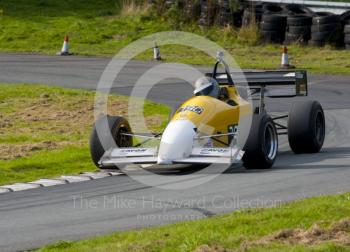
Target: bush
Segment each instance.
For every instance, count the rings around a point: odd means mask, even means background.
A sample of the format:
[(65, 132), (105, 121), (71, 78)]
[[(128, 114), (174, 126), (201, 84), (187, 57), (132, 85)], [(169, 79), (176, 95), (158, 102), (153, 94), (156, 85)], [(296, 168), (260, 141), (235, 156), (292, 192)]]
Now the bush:
[(242, 44), (255, 45), (259, 44), (260, 38), (261, 38), (261, 34), (259, 30), (259, 28), (256, 22), (251, 22), (249, 25), (245, 26), (244, 26), (239, 30), (238, 35), (237, 41)]
[(121, 2), (120, 11), (120, 15), (123, 16), (134, 16), (145, 15), (149, 12), (150, 6), (147, 2), (148, 1), (138, 0), (124, 0)]

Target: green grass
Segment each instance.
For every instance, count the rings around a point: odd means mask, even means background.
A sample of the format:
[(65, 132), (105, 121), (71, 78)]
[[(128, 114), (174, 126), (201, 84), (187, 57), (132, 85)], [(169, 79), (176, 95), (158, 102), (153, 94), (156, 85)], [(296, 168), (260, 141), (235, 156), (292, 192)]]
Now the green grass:
[[(31, 85), (1, 84), (0, 99), (0, 185), (18, 182), (32, 181), (39, 178), (45, 178), (96, 170), (90, 158), (88, 146), (89, 136), (94, 119), (93, 112), (94, 92), (39, 85)], [(147, 101), (144, 107), (144, 113), (147, 125), (151, 130), (158, 131), (164, 126), (168, 118), (169, 110), (166, 106)], [(110, 115), (126, 115), (128, 101), (127, 97), (116, 95), (111, 95), (108, 101)]]
[[(324, 48), (305, 47), (297, 45), (288, 46), (290, 64), (294, 65), (300, 69), (306, 69), (309, 73), (330, 74), (350, 74), (350, 64), (349, 60), (350, 56), (350, 50), (346, 51), (342, 50), (335, 50), (328, 46)], [(226, 48), (231, 54), (242, 69), (276, 69), (280, 67), (282, 48), (278, 45), (270, 45), (246, 46), (235, 43)], [(204, 54), (197, 51), (186, 48), (174, 47), (169, 46), (165, 48), (161, 48), (162, 56), (168, 61), (173, 61), (190, 64), (213, 64), (213, 59)], [(147, 55), (140, 55), (140, 59), (146, 60), (151, 57)]]
[[(201, 30), (196, 23), (183, 23), (176, 12), (178, 21), (166, 13), (163, 17), (158, 17), (154, 11), (142, 13), (132, 11), (125, 15), (120, 14), (122, 4), (122, 0), (111, 1), (107, 0), (68, 0), (64, 1), (54, 0), (0, 0), (0, 52), (26, 52), (48, 54), (54, 54), (61, 49), (63, 37), (67, 33), (70, 37), (71, 52), (81, 55), (89, 55), (112, 56), (129, 43), (149, 34), (162, 31), (181, 30), (198, 34), (206, 37), (218, 43), (230, 52), (242, 68), (274, 69), (280, 65), (281, 45), (257, 45), (244, 40), (236, 29), (214, 27), (207, 30)], [(330, 47), (320, 48), (306, 47), (294, 45), (289, 47), (290, 51), (291, 63), (300, 68), (304, 68), (314, 73), (350, 74), (350, 51), (341, 50)], [(193, 49), (179, 46), (167, 46), (161, 48), (161, 52), (166, 61), (196, 64), (211, 64), (212, 60), (205, 55)], [(148, 61), (152, 58), (152, 49), (136, 57)]]
[[(350, 193), (338, 195), (318, 197), (294, 202), (272, 208), (262, 209), (252, 209), (242, 210), (229, 214), (207, 218), (202, 220), (184, 222), (136, 231), (118, 232), (109, 235), (76, 242), (64, 241), (42, 248), (38, 251), (131, 251), (192, 251), (204, 244), (213, 247), (217, 246), (235, 251), (350, 251), (349, 247), (344, 244), (326, 239), (318, 244), (302, 244), (297, 241), (291, 244), (282, 239), (269, 241), (264, 244), (257, 242), (263, 238), (270, 237), (283, 230), (292, 229), (309, 229), (312, 225), (317, 224), (320, 230), (327, 230), (336, 222), (340, 220), (349, 219), (350, 213)], [(346, 226), (345, 230), (350, 240), (350, 227)]]
[(89, 154), (89, 150), (87, 146), (77, 146), (73, 145), (73, 146), (64, 147), (56, 150), (46, 151), (46, 150), (35, 153), (27, 157), (24, 157), (9, 161), (0, 160), (0, 185), (8, 184), (16, 182), (26, 182), (33, 181), (39, 178), (51, 178), (56, 176), (78, 174), (82, 172), (95, 171), (96, 167), (92, 163)]
[(153, 32), (157, 24), (158, 29), (163, 30), (167, 30), (168, 26), (157, 23), (147, 17), (142, 16), (132, 17), (122, 17), (118, 16), (122, 0), (86, 0), (67, 0), (63, 1), (55, 0), (0, 0), (0, 50), (6, 52), (29, 52), (50, 54), (54, 54), (61, 49), (64, 35), (67, 34), (71, 37), (71, 43), (72, 51), (82, 55), (113, 55), (121, 48), (134, 40), (151, 32)]

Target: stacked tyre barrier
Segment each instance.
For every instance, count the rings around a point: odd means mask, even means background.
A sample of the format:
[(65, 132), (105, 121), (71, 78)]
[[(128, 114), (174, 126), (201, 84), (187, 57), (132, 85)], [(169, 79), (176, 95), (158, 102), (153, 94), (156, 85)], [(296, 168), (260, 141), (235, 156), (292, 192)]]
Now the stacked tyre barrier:
[(297, 43), (300, 44), (307, 44), (311, 36), (311, 34), (312, 16), (311, 16), (304, 14), (299, 14), (295, 15), (292, 15), (287, 17), (287, 27), (285, 35), (285, 39), (284, 43), (287, 44)]
[(218, 23), (220, 26), (231, 25), (233, 22), (231, 10), (229, 4), (229, 0), (221, 0), (219, 1), (218, 14)]
[[(201, 27), (210, 26), (216, 24), (222, 27), (229, 25), (231, 26), (240, 27), (242, 26), (242, 21), (243, 9), (241, 4), (238, 4), (234, 9), (231, 3), (231, 0), (201, 0), (199, 8), (200, 15), (199, 24)], [(198, 1), (186, 0), (194, 3), (198, 3)]]
[(349, 50), (350, 50), (350, 11), (346, 11), (348, 12), (343, 13), (340, 18), (343, 26), (344, 38), (344, 44), (346, 49)]
[(262, 34), (263, 42), (268, 43), (282, 43), (284, 40), (284, 36), (286, 28), (286, 16), (277, 14), (275, 14), (269, 15), (265, 14), (262, 16), (262, 20), (260, 24), (261, 34)]
[(200, 16), (201, 12), (201, 7), (199, 2), (198, 1), (186, 0), (184, 2), (184, 15), (187, 21), (188, 20), (198, 20)]
[(307, 7), (297, 4), (287, 4), (283, 6), (284, 12), (286, 14), (290, 16), (291, 15), (312, 15), (313, 13), (313, 11)]
[[(302, 5), (296, 4), (271, 3), (257, 2), (249, 2), (241, 0), (232, 1), (230, 0), (198, 0), (194, 1), (188, 0), (164, 0), (164, 6), (168, 8), (176, 3), (178, 7), (183, 9), (185, 19), (190, 21), (195, 20), (199, 20), (200, 27), (208, 27), (213, 25), (226, 26), (228, 25), (237, 27), (248, 26), (253, 23), (259, 27), (263, 43), (268, 43), (297, 44), (317, 46), (322, 46), (329, 44), (339, 47), (345, 47), (350, 50), (350, 10), (341, 15), (337, 15), (327, 12), (314, 12)], [(160, 1), (148, 0), (154, 5)]]
[(201, 0), (201, 9), (200, 16), (199, 25), (203, 27), (206, 26), (210, 26), (214, 24), (215, 22), (215, 20), (217, 8), (216, 2), (211, 0)]
[(265, 15), (266, 14), (282, 14), (283, 12), (283, 7), (281, 5), (273, 3), (265, 3), (262, 8)]
[(262, 18), (263, 12), (263, 5), (261, 4), (254, 4), (250, 6), (247, 6), (244, 10), (242, 20), (242, 26), (248, 26), (252, 23), (254, 23), (259, 24)]
[(233, 15), (232, 21), (232, 25), (235, 27), (242, 27), (242, 24), (244, 9), (239, 9), (237, 10), (232, 12), (232, 17)]
[(341, 26), (339, 16), (331, 13), (325, 12), (316, 12), (312, 20), (311, 33), (311, 38), (309, 42), (309, 45), (316, 46), (323, 46), (326, 44), (336, 44), (339, 38), (340, 34)]

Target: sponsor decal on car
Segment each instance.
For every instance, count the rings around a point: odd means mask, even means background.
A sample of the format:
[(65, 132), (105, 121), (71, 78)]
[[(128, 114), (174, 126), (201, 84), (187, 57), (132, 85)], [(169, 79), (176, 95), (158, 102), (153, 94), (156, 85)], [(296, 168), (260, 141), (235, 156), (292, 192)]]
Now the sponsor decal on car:
[(140, 148), (137, 148), (133, 149), (122, 149), (121, 148), (120, 153), (143, 153), (147, 151), (149, 149), (143, 148), (144, 149)]
[(227, 153), (229, 150), (226, 148), (203, 148), (202, 150), (201, 148), (200, 154), (205, 155), (212, 154)]
[(186, 105), (188, 106), (182, 107), (178, 110), (178, 113), (182, 112), (189, 111), (199, 114), (203, 113), (204, 109), (202, 107), (196, 106)]
[(156, 149), (152, 148), (116, 148), (112, 151), (111, 156), (116, 158), (121, 157), (128, 157), (145, 156), (151, 156), (155, 155), (156, 151)]

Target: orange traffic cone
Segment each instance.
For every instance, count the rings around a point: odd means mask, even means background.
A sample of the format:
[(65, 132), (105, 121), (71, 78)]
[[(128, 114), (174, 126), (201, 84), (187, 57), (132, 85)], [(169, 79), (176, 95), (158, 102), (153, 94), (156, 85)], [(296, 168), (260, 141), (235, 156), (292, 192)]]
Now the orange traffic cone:
[(57, 54), (60, 55), (64, 56), (67, 55), (71, 55), (73, 54), (69, 52), (69, 39), (68, 35), (65, 35), (63, 45), (60, 53), (59, 51)]
[(281, 62), (281, 68), (295, 68), (294, 66), (289, 64), (288, 48), (285, 45), (283, 48)]

